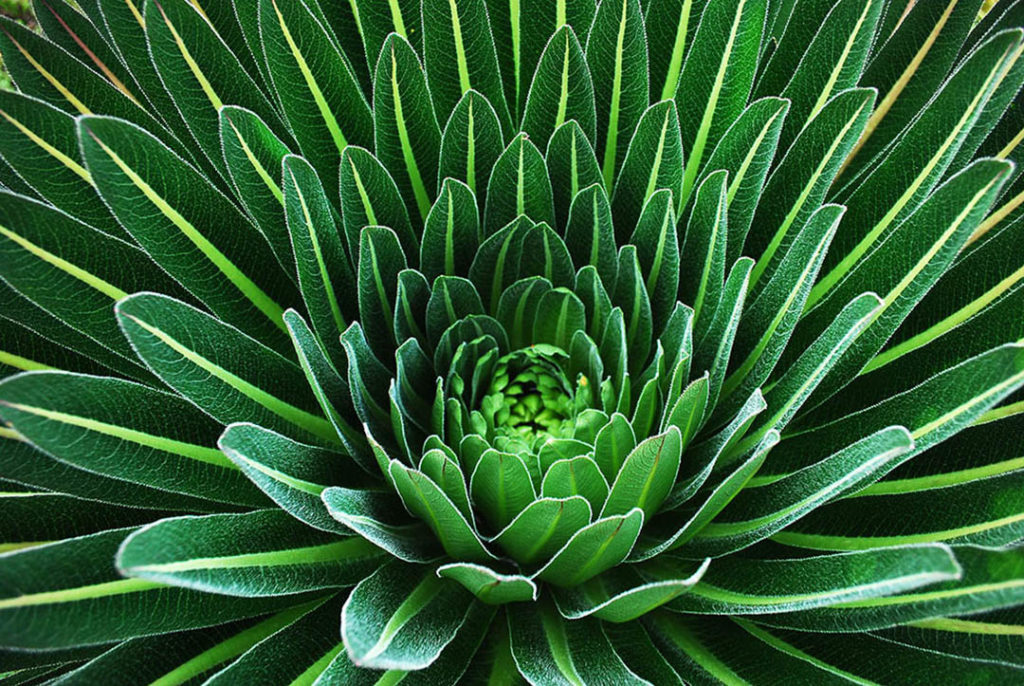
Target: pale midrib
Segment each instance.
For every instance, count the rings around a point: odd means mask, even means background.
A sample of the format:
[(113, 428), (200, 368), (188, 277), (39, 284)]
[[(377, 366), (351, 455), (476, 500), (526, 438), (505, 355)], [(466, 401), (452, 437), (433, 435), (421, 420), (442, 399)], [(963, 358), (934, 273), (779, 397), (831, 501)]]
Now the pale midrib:
[(231, 120), (230, 117), (225, 116), (226, 120), (233, 130), (246, 157), (256, 172), (278, 203), (284, 206), (284, 199), (282, 191), (253, 152), (241, 133)]
[(15, 47), (39, 74), (48, 82), (82, 115), (91, 115), (92, 113), (88, 107), (80, 100), (60, 81), (39, 62), (9, 33), (4, 31), (5, 34)]
[(779, 651), (811, 664), (827, 672), (838, 675), (860, 686), (877, 686), (877, 682), (865, 679), (827, 663), (806, 653), (783, 641), (762, 628), (748, 621), (733, 617), (734, 622), (750, 634)]
[(45, 152), (51, 156), (72, 172), (90, 185), (95, 185), (88, 171), (74, 160), (65, 154), (5, 111), (0, 108), (0, 115)]
[(676, 644), (701, 668), (727, 686), (747, 686), (748, 682), (740, 677), (713, 654), (686, 629), (679, 624), (680, 620), (669, 613), (660, 615), (654, 620), (658, 627), (668, 635), (672, 641)]
[(236, 465), (227, 458), (218, 450), (154, 435), (125, 427), (75, 415), (7, 401), (0, 401), (0, 405), (4, 405), (19, 411), (109, 436), (171, 454), (229, 469), (239, 469)]
[(863, 10), (848, 38), (843, 50), (816, 102), (807, 118), (808, 123), (822, 109), (828, 100), (850, 54), (874, 0), (866, 2)]
[(981, 533), (1002, 527), (1024, 522), (1024, 512), (995, 519), (968, 526), (916, 534), (889, 536), (846, 536), (790, 532), (782, 531), (772, 538), (787, 545), (805, 548), (835, 550), (864, 550), (879, 547), (920, 543), (930, 543), (941, 542)]
[(1017, 458), (975, 468), (951, 472), (947, 472), (921, 477), (877, 482), (849, 497), (858, 497), (912, 493), (964, 484), (973, 481), (1006, 474), (1013, 471), (1024, 469), (1024, 457)]
[(194, 558), (175, 562), (134, 565), (125, 566), (126, 571), (133, 574), (145, 573), (162, 574), (223, 569), (239, 569), (259, 567), (272, 567), (320, 564), (373, 556), (379, 553), (379, 548), (360, 537), (353, 537), (342, 541), (322, 545), (228, 556)]
[(666, 100), (674, 97), (682, 67), (688, 29), (692, 0), (684, 0), (680, 7), (680, 15), (677, 25), (676, 33), (665, 82), (662, 90), (661, 99)]
[(4, 236), (24, 249), (35, 257), (74, 278), (102, 294), (116, 301), (126, 297), (128, 293), (85, 270), (67, 261), (31, 242), (22, 236), (0, 225), (0, 236)]
[(391, 83), (393, 107), (396, 128), (402, 150), (406, 171), (410, 181), (418, 209), (422, 220), (425, 220), (431, 205), (414, 153), (405, 120), (401, 95), (397, 75), (397, 58), (393, 44), (391, 50)]
[(48, 365), (0, 349), (0, 365), (4, 365), (25, 371), (49, 370), (54, 368)]
[(157, 1), (156, 6), (160, 12), (183, 59), (200, 86), (213, 108), (219, 111), (224, 104), (196, 61), (161, 5)]
[(186, 359), (247, 398), (289, 422), (319, 437), (334, 443), (338, 440), (335, 431), (327, 420), (300, 409), (272, 395), (219, 366), (182, 344), (160, 329), (133, 316), (125, 314), (126, 317)]
[(559, 618), (552, 617), (550, 609), (546, 608), (541, 611), (542, 625), (546, 641), (553, 660), (558, 670), (572, 686), (584, 686), (584, 683), (577, 671), (572, 658), (572, 652), (565, 631), (564, 622)]
[(322, 485), (293, 477), (247, 457), (238, 451), (230, 448), (225, 447), (225, 449), (247, 465), (253, 469), (270, 478), (289, 487), (314, 496), (319, 498), (321, 494), (327, 487)]
[(606, 135), (603, 165), (603, 173), (606, 187), (612, 190), (617, 154), (618, 121), (622, 90), (623, 70), (624, 70), (623, 59), (624, 44), (627, 21), (627, 10), (629, 0), (622, 0), (622, 10), (616, 42), (612, 89), (610, 100), (609, 120)]
[(898, 592), (903, 589), (950, 579), (952, 574), (936, 571), (899, 576), (873, 582), (813, 593), (761, 596), (732, 591), (701, 582), (694, 586), (690, 591), (691, 595), (731, 605), (755, 607), (768, 607), (776, 610), (775, 606), (783, 606), (816, 602), (823, 604), (831, 604), (850, 601), (844, 599), (853, 596), (861, 597), (869, 593), (885, 594)]
[(449, 0), (449, 6), (455, 49), (459, 79), (462, 94), (471, 89), (471, 84), (467, 61), (456, 0)]
[(294, 60), (302, 75), (307, 87), (339, 153), (343, 152), (347, 142), (338, 122), (334, 115), (307, 62), (299, 47), (295, 41), (275, 0), (271, 0), (273, 7), (278, 18), (280, 28)]
[(0, 610), (80, 601), (126, 594), (143, 592), (166, 587), (161, 583), (140, 579), (121, 579), (117, 580), (72, 588), (21, 595), (7, 598), (0, 598)]

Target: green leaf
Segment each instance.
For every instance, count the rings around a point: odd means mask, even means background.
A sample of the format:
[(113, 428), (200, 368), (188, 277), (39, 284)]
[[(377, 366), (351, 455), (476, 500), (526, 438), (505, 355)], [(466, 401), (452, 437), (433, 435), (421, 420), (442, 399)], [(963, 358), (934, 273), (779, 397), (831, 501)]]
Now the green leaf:
[(184, 303), (162, 295), (141, 293), (119, 301), (115, 311), (123, 330), (139, 356), (165, 383), (223, 424), (241, 421), (252, 421), (298, 439), (314, 439), (331, 444), (338, 443), (337, 435), (330, 423), (319, 414), (319, 408), (297, 365), (235, 329)]
[(490, 604), (503, 604), (536, 600), (538, 591), (536, 584), (527, 578), (519, 575), (509, 575), (496, 572), (487, 567), (470, 563), (450, 563), (437, 568), (438, 577), (455, 579), (481, 601)]
[(858, 489), (883, 476), (904, 460), (913, 446), (913, 441), (904, 427), (888, 427), (845, 447), (819, 462), (775, 480), (760, 483), (754, 482), (735, 497), (716, 519), (698, 532), (690, 547), (695, 552), (719, 556), (742, 549), (779, 531), (831, 500)]
[(611, 416), (607, 425), (600, 430), (594, 442), (594, 460), (608, 481), (614, 481), (626, 459), (636, 446), (636, 439), (629, 421), (622, 414), (616, 413)]
[(644, 520), (644, 512), (639, 508), (635, 508), (624, 514), (606, 516), (578, 530), (559, 552), (537, 572), (536, 577), (560, 587), (571, 587), (583, 582), (621, 563), (628, 555), (636, 541)]
[(456, 582), (438, 577), (434, 568), (393, 563), (383, 567), (362, 581), (352, 592), (343, 608), (341, 633), (350, 657), (359, 666), (378, 669), (417, 670), (431, 665), (455, 636), (475, 602), (474, 596)]
[(407, 266), (406, 257), (396, 234), (388, 228), (379, 226), (368, 226), (362, 230), (359, 249), (358, 270), (358, 299), (360, 319), (369, 344), (380, 351), (390, 350), (395, 346), (393, 321), (397, 291), (398, 273)]
[(495, 163), (488, 182), (484, 220), (484, 234), (489, 237), (511, 222), (524, 215), (535, 222), (554, 224), (554, 214), (552, 188), (547, 176), (544, 158), (525, 133), (520, 133), (507, 147)]
[(543, 562), (559, 551), (575, 533), (587, 525), (591, 519), (591, 508), (586, 498), (576, 496), (564, 499), (541, 498), (532, 503), (492, 540), (515, 559), (524, 564)]
[[(760, 292), (756, 293), (742, 315), (734, 348), (738, 365), (734, 362), (721, 391), (726, 398), (734, 392), (741, 398), (766, 381), (782, 356), (799, 321), (807, 298), (844, 211), (841, 206), (825, 205), (812, 215), (780, 263), (778, 268)], [(797, 346), (797, 350), (804, 350), (805, 346)]]
[(391, 494), (374, 491), (339, 487), (330, 487), (322, 492), (321, 498), (330, 516), (351, 530), (403, 561), (415, 563), (432, 561), (441, 557), (442, 553), (436, 539), (423, 523), (409, 518), (402, 511), (401, 503)]
[(709, 394), (709, 374), (705, 374), (690, 383), (679, 396), (674, 405), (667, 409), (662, 428), (676, 427), (681, 435), (683, 449), (687, 446), (700, 429), (707, 412), (707, 405)]
[(485, 96), (497, 108), (504, 131), (512, 131), (512, 123), (506, 103), (485, 0), (473, 0), (458, 2), (454, 0), (426, 0), (420, 4), (423, 20), (423, 56), (430, 96), (440, 119), (446, 120), (464, 94), (474, 89)]
[(548, 280), (553, 286), (567, 288), (572, 286), (574, 281), (574, 272), (571, 258), (566, 245), (557, 232), (546, 223), (537, 223), (524, 235), (518, 267), (518, 273), (521, 278), (538, 275)]
[(383, 46), (389, 34), (395, 33), (410, 42), (418, 50), (422, 48), (422, 30), (420, 6), (416, 3), (410, 4), (394, 0), (379, 2), (372, 0), (357, 0), (349, 4), (353, 11), (353, 19), (361, 41), (371, 80)]
[(536, 497), (529, 471), (521, 458), (515, 454), (489, 449), (483, 453), (472, 472), (469, 489), (473, 502), (496, 530), (501, 530), (510, 524)]
[(706, 178), (698, 189), (680, 252), (681, 262), (679, 289), (680, 298), (693, 308), (694, 336), (697, 341), (707, 333), (721, 297), (725, 279), (728, 227), (727, 199), (728, 175), (725, 171), (713, 173)]
[(440, 276), (434, 281), (433, 288), (426, 310), (426, 323), (428, 339), (432, 346), (436, 346), (440, 338), (449, 327), (465, 317), (474, 314), (483, 314), (483, 304), (472, 282), (462, 277)]
[(915, 211), (939, 183), (1007, 67), (1007, 56), (1019, 47), (1022, 35), (1020, 30), (1002, 32), (988, 41), (967, 59), (935, 95), (933, 99), (853, 192), (839, 194), (839, 198), (852, 209), (846, 218), (843, 231), (838, 233), (825, 264), (826, 273), (812, 291), (809, 302), (812, 307), (857, 265), (874, 246), (906, 217)]
[[(288, 683), (308, 683), (325, 673), (328, 666), (334, 659), (345, 660), (344, 646), (338, 636), (338, 621), (341, 605), (340, 599), (333, 598), (299, 614), (299, 607), (292, 611), (293, 616), (285, 626), (279, 619), (272, 634), (249, 648), (208, 680), (211, 686), (222, 686), (226, 684), (252, 682), (268, 679)], [(366, 671), (367, 676), (373, 673)]]
[(644, 112), (631, 139), (622, 167), (616, 180), (612, 197), (612, 207), (616, 225), (625, 230), (636, 224), (644, 207), (658, 190), (665, 189), (670, 190), (675, 212), (680, 209), (682, 197), (683, 166), (683, 151), (675, 102), (664, 100), (653, 105)]
[(100, 117), (79, 118), (79, 134), (84, 157), (101, 195), (127, 230), (154, 261), (224, 320), (280, 348), (283, 335), (283, 308), (297, 297), (287, 279), (282, 279), (268, 242), (242, 213), (205, 178), (149, 134), (126, 122)]
[(395, 181), (381, 163), (368, 150), (350, 145), (342, 155), (340, 178), (341, 206), (349, 255), (356, 261), (358, 254), (362, 230), (367, 226), (384, 226), (390, 228), (398, 235), (407, 259), (419, 254), (419, 241), (411, 225), (408, 213)]
[[(6, 554), (0, 573), (0, 633), (4, 646), (24, 650), (43, 650), (102, 644), (136, 637), (210, 626), (266, 613), (308, 600), (309, 596), (289, 596), (269, 599), (216, 596), (181, 588), (168, 587), (148, 580), (122, 578), (111, 563), (121, 543), (132, 530), (118, 529)], [(153, 607), (175, 607), (175, 612), (154, 612)]]
[(881, 305), (881, 300), (874, 293), (865, 293), (851, 300), (836, 317), (826, 330), (809, 346), (801, 354), (772, 385), (765, 398), (770, 410), (767, 420), (753, 433), (738, 446), (737, 451), (748, 447), (770, 428), (782, 432), (827, 374), (866, 327), (870, 324)]
[(682, 450), (682, 443), (680, 431), (673, 426), (666, 433), (643, 440), (628, 455), (617, 474), (600, 516), (625, 514), (639, 507), (648, 518), (656, 512), (671, 490), (679, 469)]
[(698, 0), (696, 4), (691, 0), (647, 0), (642, 3), (644, 15), (647, 42), (649, 46), (659, 46), (663, 49), (650, 50), (650, 82), (652, 90), (651, 100), (664, 100), (673, 98), (684, 62), (684, 58), (688, 50), (707, 0)]
[(653, 324), (655, 335), (659, 335), (677, 303), (678, 286), (680, 278), (680, 251), (676, 229), (676, 215), (672, 208), (673, 195), (670, 191), (662, 189), (655, 192), (646, 203), (630, 242), (637, 246), (637, 256), (644, 278), (644, 283), (651, 302)]
[(448, 119), (443, 131), (438, 166), (438, 186), (442, 186), (445, 179), (451, 178), (464, 182), (475, 195), (480, 212), (484, 209), (485, 193), (491, 170), (504, 149), (501, 126), (493, 107), (486, 98), (473, 89), (463, 95)]
[(644, 682), (626, 666), (608, 641), (600, 622), (592, 619), (565, 622), (551, 602), (513, 605), (508, 614), (512, 653), (518, 670), (532, 683), (578, 686), (588, 683), (640, 684)]
[(367, 147), (373, 144), (374, 126), (373, 115), (353, 72), (317, 16), (305, 2), (278, 2), (274, 0), (258, 0), (259, 35), (255, 53), (264, 59), (283, 114), (299, 146), (299, 151), (311, 163), (323, 181), (337, 179), (338, 157), (349, 144)]
[(682, 145), (689, 155), (683, 179), (681, 205), (685, 205), (694, 188), (706, 150), (713, 150), (729, 126), (743, 112), (750, 94), (761, 44), (767, 4), (764, 0), (710, 0), (705, 9), (673, 94), (679, 110)]
[(878, 598), (868, 598), (843, 602), (832, 606), (785, 614), (763, 615), (758, 619), (770, 626), (816, 631), (843, 632), (874, 630), (926, 619), (976, 613), (1019, 604), (1024, 591), (1021, 572), (1024, 567), (1024, 554), (1020, 549), (998, 550), (962, 546), (954, 549), (956, 561), (963, 570), (957, 578), (926, 589)]
[(605, 621), (619, 623), (630, 622), (690, 590), (704, 575), (711, 561), (706, 559), (694, 571), (676, 569), (674, 565), (622, 566), (610, 570), (576, 587), (568, 589), (557, 589), (553, 594), (556, 605), (563, 617), (573, 620), (592, 615)]
[(617, 273), (616, 243), (610, 205), (605, 191), (602, 185), (595, 183), (577, 193), (572, 200), (565, 232), (565, 240), (576, 268), (580, 269), (587, 265), (593, 265), (601, 276), (602, 281), (607, 284), (614, 284)]
[(772, 174), (763, 191), (762, 197), (774, 199), (769, 203), (759, 203), (743, 252), (760, 255), (752, 281), (756, 285), (764, 272), (780, 259), (808, 219), (819, 207), (847, 155), (863, 131), (874, 104), (875, 93), (867, 89), (850, 89), (834, 96), (800, 134)]
[(0, 495), (0, 550), (6, 553), (47, 544), (58, 540), (91, 534), (117, 527), (137, 526), (145, 523), (156, 514), (151, 511), (85, 500), (61, 494), (12, 489), (12, 483), (7, 483), (8, 490)]
[(626, 244), (619, 252), (618, 276), (616, 282), (613, 303), (622, 309), (625, 328), (625, 341), (628, 348), (628, 372), (635, 374), (645, 365), (650, 351), (653, 328), (650, 299), (639, 263), (636, 246)]
[[(852, 550), (883, 546), (915, 543), (944, 542), (982, 545), (992, 547), (1010, 545), (1021, 537), (1023, 527), (1021, 473), (1008, 473), (949, 485), (924, 491), (881, 493), (843, 499), (821, 508), (799, 522), (776, 535), (777, 539), (791, 545), (831, 550)], [(927, 518), (910, 517), (908, 513), (917, 511), (925, 501), (931, 513)], [(874, 516), (849, 519), (851, 511), (862, 512), (867, 505)]]
[(724, 134), (705, 164), (703, 172), (695, 184), (699, 188), (707, 176), (717, 170), (726, 169), (730, 181), (727, 193), (729, 233), (726, 242), (726, 260), (730, 264), (740, 257), (753, 219), (761, 201), (765, 180), (771, 168), (790, 103), (780, 98), (769, 97), (761, 99), (749, 105)]
[(118, 570), (127, 577), (148, 580), (210, 593), (249, 597), (276, 596), (353, 585), (377, 568), (387, 557), (380, 549), (357, 535), (344, 538), (311, 529), (281, 510), (259, 510), (244, 514), (223, 514), (165, 519), (139, 529), (126, 538), (119, 548), (116, 560)]
[(620, 0), (599, 5), (586, 42), (586, 57), (593, 80), (597, 113), (597, 141), (595, 148), (599, 156), (604, 182), (607, 189), (612, 189), (619, 166), (625, 155), (627, 145), (648, 103), (648, 53), (641, 7), (637, 0)]
[(773, 455), (773, 471), (785, 473), (815, 462), (844, 441), (841, 437), (866, 434), (901, 421), (910, 431), (915, 443), (913, 455), (939, 443), (968, 425), (1024, 383), (1024, 351), (1020, 344), (1008, 344), (993, 349), (937, 374), (921, 384), (861, 411), (813, 430), (806, 430), (783, 442)]
[(220, 142), (227, 171), (236, 195), (242, 206), (267, 239), (284, 270), (291, 276), (294, 259), (289, 233), (282, 212), (284, 197), (279, 171), (283, 158), (290, 152), (288, 147), (254, 112), (227, 104), (220, 109)]
[(784, 75), (790, 80), (778, 94), (792, 103), (790, 116), (782, 137), (782, 145), (786, 148), (795, 136), (824, 106), (833, 95), (857, 85), (876, 37), (875, 32), (884, 4), (881, 0), (844, 0), (835, 4), (821, 22), (795, 70)]
[(355, 316), (356, 308), (343, 297), (354, 290), (355, 280), (335, 223), (335, 213), (315, 171), (303, 158), (287, 155), (283, 160), (284, 208), (298, 272), (300, 290), (308, 310), (311, 323), (320, 344), (335, 362), (345, 359), (338, 336), (347, 328), (346, 320)]
[(0, 93), (0, 155), (25, 183), (40, 196), (82, 222), (111, 235), (121, 237), (127, 235), (97, 194), (90, 173), (82, 166), (74, 117), (53, 106), (20, 93), (6, 90)]
[(455, 179), (445, 178), (440, 195), (432, 207), (425, 222), (420, 255), (420, 269), (429, 282), (433, 282), (434, 278), (442, 274), (452, 276), (467, 276), (481, 238), (480, 222), (476, 200), (472, 190), (465, 184)]
[(254, 483), (282, 509), (313, 528), (342, 535), (348, 531), (326, 513), (320, 496), (328, 486), (339, 482), (359, 484), (360, 476), (352, 477), (339, 467), (338, 456), (320, 448), (297, 443), (281, 435), (252, 424), (233, 424), (226, 429), (218, 442), (218, 448)]
[(726, 376), (727, 368), (740, 318), (744, 305), (750, 274), (754, 264), (752, 258), (739, 258), (733, 266), (725, 283), (708, 332), (703, 338), (697, 338), (694, 359), (694, 367), (699, 370), (704, 369), (709, 372), (709, 398), (708, 407), (715, 407)]
[(545, 47), (531, 84), (521, 127), (538, 147), (546, 148), (553, 133), (569, 120), (576, 120), (589, 141), (592, 145), (596, 136), (596, 112), (594, 102), (594, 88), (584, 52), (571, 26), (563, 25), (553, 34)]
[[(88, 227), (46, 204), (21, 196), (0, 192), (0, 275), (8, 285), (54, 318), (80, 332), (96, 345), (104, 348), (116, 362), (106, 365), (138, 376), (138, 363), (130, 347), (120, 334), (112, 310), (113, 303), (137, 288), (152, 286), (180, 296), (183, 292), (136, 246)], [(135, 264), (138, 269), (126, 270), (124, 264)]]
[(407, 41), (397, 34), (391, 34), (386, 40), (377, 63), (374, 80), (374, 137), (376, 154), (395, 180), (400, 190), (410, 216), (419, 218), (419, 223), (425, 220), (436, 194), (438, 181), (431, 172), (438, 167), (441, 136), (425, 77), (417, 55)]
[[(125, 641), (110, 648), (102, 654), (56, 680), (57, 684), (79, 683), (97, 680), (112, 684), (127, 686), (136, 683), (180, 683), (209, 674), (243, 654), (258, 647), (276, 643), (281, 634), (296, 626), (318, 606), (322, 605), (322, 600), (318, 599), (283, 610), (258, 621), (245, 620), (207, 629), (166, 635), (147, 636)], [(337, 620), (338, 605), (333, 605), (333, 625)]]
[[(31, 443), (62, 461), (97, 474), (187, 496), (182, 502), (187, 505), (201, 499), (246, 506), (262, 506), (267, 501), (248, 484), (232, 463), (215, 446), (220, 426), (179, 397), (128, 381), (53, 371), (38, 371), (19, 375), (0, 382), (0, 416)], [(172, 422), (166, 421), (168, 411), (176, 419)]]
[(438, 538), (447, 553), (456, 560), (477, 561), (487, 561), (493, 557), (483, 545), (464, 516), (434, 481), (421, 471), (410, 469), (397, 461), (392, 460), (389, 467), (389, 473), (402, 500), (408, 510), (427, 524)]
[(574, 496), (582, 496), (589, 502), (594, 513), (600, 511), (606, 500), (609, 489), (608, 484), (597, 465), (589, 455), (581, 455), (575, 457), (557, 460), (550, 465), (544, 474), (541, 489), (541, 495), (546, 498), (565, 499)]
[(250, 109), (282, 135), (286, 130), (266, 95), (224, 43), (214, 28), (195, 6), (181, 0), (146, 0), (141, 8), (147, 18), (146, 34), (152, 61), (162, 82), (202, 152), (217, 170), (224, 170), (224, 158), (220, 144), (220, 108), (226, 103)]
[(570, 120), (555, 130), (549, 141), (545, 155), (545, 160), (552, 187), (554, 204), (558, 227), (569, 226), (571, 204), (582, 190), (599, 183), (605, 191), (602, 174), (592, 146), (579, 124), (574, 120)]
[(566, 288), (555, 288), (541, 295), (537, 308), (532, 340), (535, 343), (549, 343), (563, 350), (570, 350), (571, 340), (575, 332), (584, 330), (586, 326), (586, 318), (585, 307), (576, 295)]
[[(842, 361), (830, 373), (819, 393), (819, 397), (825, 397), (851, 380), (882, 347), (904, 318), (948, 267), (993, 203), (1009, 169), (1007, 163), (990, 160), (979, 160), (951, 178), (879, 244), (878, 249), (858, 263), (843, 280), (803, 318), (801, 328), (808, 332), (814, 331), (832, 317), (844, 299), (870, 287), (882, 295), (883, 303), (873, 322), (858, 338)], [(807, 338), (805, 334), (793, 342), (797, 345)]]

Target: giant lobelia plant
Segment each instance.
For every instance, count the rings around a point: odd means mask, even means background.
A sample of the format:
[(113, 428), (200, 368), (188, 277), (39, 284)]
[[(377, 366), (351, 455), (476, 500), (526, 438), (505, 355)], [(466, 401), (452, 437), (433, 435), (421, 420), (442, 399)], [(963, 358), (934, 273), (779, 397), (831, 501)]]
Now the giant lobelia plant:
[(1024, 182), (1012, 164), (1021, 154), (1024, 4), (1005, 0), (978, 22), (978, 0), (81, 0), (35, 0), (41, 34), (0, 21), (0, 49), (18, 90), (0, 94), (0, 419), (0, 677), (6, 683), (414, 684), (843, 683), (1020, 683), (1024, 676), (1024, 346)]

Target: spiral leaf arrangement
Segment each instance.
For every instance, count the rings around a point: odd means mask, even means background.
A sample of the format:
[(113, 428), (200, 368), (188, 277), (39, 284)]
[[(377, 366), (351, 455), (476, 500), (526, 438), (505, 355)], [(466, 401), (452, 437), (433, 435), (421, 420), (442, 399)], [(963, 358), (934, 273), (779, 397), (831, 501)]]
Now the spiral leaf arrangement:
[(930, 683), (1019, 683), (1024, 677), (1024, 457), (1024, 290), (1021, 152), (1024, 4), (1003, 0), (978, 21), (981, 0), (350, 0), (35, 0), (41, 34), (2, 20), (0, 50), (18, 91), (0, 93), (0, 561), (0, 681), (6, 683), (427, 684)]

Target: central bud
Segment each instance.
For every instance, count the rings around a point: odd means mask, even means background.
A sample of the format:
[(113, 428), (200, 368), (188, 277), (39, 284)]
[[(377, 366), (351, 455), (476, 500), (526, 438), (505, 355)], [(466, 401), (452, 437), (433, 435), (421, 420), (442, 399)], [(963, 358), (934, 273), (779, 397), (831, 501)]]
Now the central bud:
[(550, 438), (567, 438), (573, 436), (576, 415), (589, 404), (588, 380), (582, 374), (576, 379), (570, 379), (566, 369), (569, 357), (561, 348), (546, 344), (537, 344), (530, 347), (512, 352), (500, 358), (496, 363), (488, 391), (481, 404), (482, 414), (493, 429), (495, 447), (509, 451), (534, 451)]

